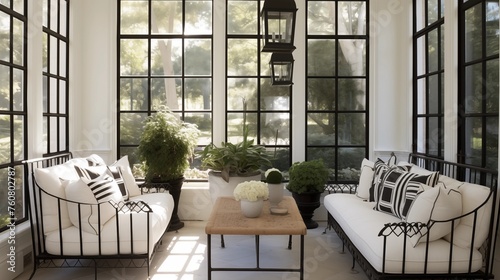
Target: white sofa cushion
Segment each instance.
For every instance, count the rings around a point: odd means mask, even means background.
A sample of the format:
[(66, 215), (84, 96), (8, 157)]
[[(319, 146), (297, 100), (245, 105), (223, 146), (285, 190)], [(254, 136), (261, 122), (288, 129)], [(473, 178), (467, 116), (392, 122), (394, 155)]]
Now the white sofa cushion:
[[(372, 210), (375, 202), (366, 202), (352, 194), (330, 194), (324, 197), (324, 206), (342, 228), (349, 237), (353, 244), (367, 260), (377, 271), (382, 272), (383, 248), (383, 237), (378, 236), (385, 223), (397, 223), (402, 221), (396, 217), (382, 212)], [(450, 243), (443, 239), (439, 239), (429, 243), (429, 263), (427, 267), (428, 273), (447, 273), (450, 248)], [(385, 270), (388, 273), (402, 273), (403, 247), (403, 238), (392, 235), (388, 237), (388, 243)], [(411, 274), (417, 274), (424, 272), (426, 243), (421, 243), (414, 247), (409, 241), (406, 245), (406, 261), (405, 272)], [(468, 270), (468, 264), (470, 249), (465, 249), (457, 246), (453, 246), (453, 261), (451, 271), (455, 273), (466, 273)], [(472, 252), (472, 265), (471, 269), (474, 271), (482, 268), (482, 256), (475, 248)]]
[[(134, 254), (139, 254), (148, 252), (146, 231), (147, 225), (146, 213), (132, 213), (132, 228), (131, 225), (130, 212), (123, 212), (118, 213), (119, 221), (119, 243), (120, 253), (125, 254), (132, 253), (132, 245)], [(171, 218), (174, 205), (173, 197), (168, 193), (153, 193), (151, 194), (146, 194), (131, 198), (130, 201), (142, 201), (149, 205), (153, 212), (150, 221), (150, 244), (149, 251), (152, 255), (154, 244), (158, 242), (167, 228)], [(80, 244), (80, 232), (77, 227), (71, 226), (63, 231), (62, 238), (62, 249), (65, 255), (94, 255), (99, 254), (99, 240), (97, 235), (88, 232), (82, 231), (82, 244)], [(101, 236), (101, 253), (104, 255), (112, 255), (118, 253), (118, 248), (116, 222), (116, 215), (103, 225)], [(48, 253), (57, 255), (61, 253), (60, 235), (56, 232), (47, 235), (45, 246)], [(131, 227), (133, 236), (130, 235), (130, 229)], [(83, 252), (79, 251), (81, 247)], [(129, 242), (132, 238), (133, 242)]]
[(460, 216), (462, 211), (462, 198), (459, 191), (451, 189), (447, 189), (441, 185), (439, 185), (433, 188), (430, 188), (419, 194), (413, 203), (408, 213), (406, 221), (410, 223), (420, 222), (428, 225), (431, 229), (423, 228), (413, 236), (410, 238), (410, 242), (415, 246), (421, 242), (432, 241), (439, 239), (450, 233), (453, 229), (451, 222), (441, 222), (431, 223), (431, 221), (444, 221), (455, 218)]

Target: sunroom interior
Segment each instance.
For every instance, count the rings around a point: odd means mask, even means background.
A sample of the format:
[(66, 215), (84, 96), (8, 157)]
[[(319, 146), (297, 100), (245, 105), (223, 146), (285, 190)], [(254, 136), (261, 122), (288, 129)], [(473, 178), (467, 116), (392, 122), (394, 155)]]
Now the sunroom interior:
[[(134, 165), (139, 163), (135, 154), (144, 119), (155, 112), (159, 105), (166, 105), (186, 121), (196, 123), (201, 131), (199, 150), (210, 143), (235, 142), (242, 140), (241, 122), (248, 113), (250, 133), (257, 143), (278, 154), (277, 167), (285, 171), (293, 162), (322, 158), (332, 170), (331, 183), (353, 183), (359, 178), (359, 167), (363, 158), (387, 159), (393, 154), (405, 161), (412, 152), (498, 170), (499, 46), (499, 2), (490, 0), (324, 0), (296, 0), (297, 9), (292, 86), (272, 86), (269, 65), (270, 53), (260, 52), (260, 8), (264, 1), (250, 0), (195, 0), (173, 1), (151, 0), (0, 0), (1, 51), (0, 150), (1, 179), (11, 185), (10, 177), (15, 177), (15, 213), (10, 215), (7, 183), (0, 191), (0, 268), (9, 279), (26, 279), (21, 259), (31, 253), (31, 241), (23, 190), (23, 160), (70, 152), (75, 156), (99, 155), (109, 164), (126, 155)], [(207, 181), (198, 159), (193, 159), (191, 172), (183, 186), (179, 208), (180, 220), (202, 223), (208, 219), (212, 207)], [(15, 272), (9, 272), (8, 256), (13, 238), (19, 265)], [(326, 210), (322, 206), (314, 214), (319, 223), (326, 221)], [(497, 250), (493, 274), (500, 275), (500, 255)]]

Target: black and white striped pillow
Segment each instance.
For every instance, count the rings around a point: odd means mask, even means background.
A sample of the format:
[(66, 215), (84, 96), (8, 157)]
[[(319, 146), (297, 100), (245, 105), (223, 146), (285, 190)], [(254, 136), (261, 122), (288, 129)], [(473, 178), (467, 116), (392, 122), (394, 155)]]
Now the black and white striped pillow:
[(375, 209), (379, 211), (391, 214), (402, 219), (406, 218), (409, 208), (420, 192), (424, 190), (421, 184), (424, 184), (432, 187), (436, 185), (439, 176), (439, 172), (434, 172), (427, 175), (420, 175), (404, 171), (398, 168), (391, 168), (383, 173), (377, 196), (378, 200)]
[(111, 176), (104, 172), (102, 175), (96, 178), (90, 179), (84, 177), (80, 179), (86, 184), (87, 184), (90, 189), (94, 195), (95, 199), (99, 203), (110, 201), (114, 201), (116, 203), (123, 200), (120, 190), (115, 180)]

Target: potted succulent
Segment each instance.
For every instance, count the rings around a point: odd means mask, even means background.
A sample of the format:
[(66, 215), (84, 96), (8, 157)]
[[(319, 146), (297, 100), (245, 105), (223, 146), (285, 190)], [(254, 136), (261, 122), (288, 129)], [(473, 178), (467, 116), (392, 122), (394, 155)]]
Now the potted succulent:
[(246, 123), (246, 114), (244, 114), (243, 125), (243, 141), (235, 144), (228, 142), (223, 142), (219, 147), (212, 143), (206, 146), (200, 153), (201, 163), (201, 167), (205, 169), (209, 169), (209, 188), (213, 203), (216, 198), (222, 195), (232, 195), (235, 187), (241, 182), (253, 180), (261, 180), (261, 168), (267, 167), (271, 167), (271, 155), (266, 150), (264, 146), (254, 144), (254, 140), (248, 138), (248, 127)]
[(189, 167), (189, 161), (193, 156), (200, 132), (196, 125), (188, 123), (183, 121), (166, 106), (162, 106), (156, 113), (148, 117), (145, 121), (144, 128), (137, 151), (138, 158), (142, 163), (146, 183), (152, 184), (156, 183), (169, 185), (169, 191), (173, 196), (175, 203), (174, 211), (171, 223), (180, 223), (176, 228), (182, 227), (182, 223), (178, 220), (177, 213), (177, 208), (181, 189), (184, 179), (184, 173)]
[(320, 206), (320, 196), (324, 191), (325, 185), (328, 181), (329, 177), (329, 171), (322, 159), (318, 159), (314, 160), (292, 163), (292, 165), (289, 170), (289, 182), (286, 188), (291, 192), (296, 202), (307, 228), (310, 229), (318, 227), (318, 223), (313, 220), (314, 210)]

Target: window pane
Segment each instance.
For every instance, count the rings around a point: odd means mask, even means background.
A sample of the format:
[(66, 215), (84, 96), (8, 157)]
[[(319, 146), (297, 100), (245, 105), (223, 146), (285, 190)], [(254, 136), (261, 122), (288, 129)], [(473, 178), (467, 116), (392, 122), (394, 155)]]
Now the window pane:
[(239, 76), (250, 75), (254, 76), (257, 75), (257, 59), (258, 55), (257, 40), (253, 39), (228, 39), (227, 54), (227, 72), (228, 76)]
[(148, 86), (147, 85), (148, 79), (142, 78), (121, 78), (120, 81), (120, 110), (128, 110), (132, 111), (137, 110), (147, 110), (148, 106), (148, 97), (147, 99)]
[(261, 144), (268, 145), (290, 145), (290, 137), (289, 133), (290, 129), (290, 115), (287, 111), (283, 113), (261, 113), (261, 126), (260, 124), (261, 132), (260, 138)]
[[(151, 40), (151, 75), (163, 75), (167, 76), (176, 75), (182, 75), (182, 39), (160, 39), (158, 40)], [(144, 65), (144, 74), (147, 74), (147, 65)], [(147, 58), (147, 47), (144, 51), (145, 58)], [(144, 40), (145, 44), (148, 41)]]
[(148, 71), (147, 70), (148, 48), (148, 41), (141, 39), (121, 39), (120, 42), (120, 75), (146, 75)]
[(427, 96), (426, 91), (427, 93), (426, 84), (426, 79), (424, 78), (420, 78), (422, 79), (418, 79), (417, 84), (417, 114), (423, 114), (427, 112)]
[[(120, 15), (120, 34), (148, 34), (148, 0), (131, 0), (129, 1), (120, 1), (121, 8)], [(176, 2), (166, 1), (163, 3), (174, 3)]]
[(184, 121), (192, 124), (196, 124), (201, 133), (199, 138), (198, 139), (198, 145), (208, 145), (212, 140), (212, 114), (210, 113), (186, 113), (184, 117)]
[(428, 78), (429, 80), (429, 92), (428, 96), (429, 98), (428, 102), (429, 108), (428, 114), (436, 114), (440, 113), (440, 111), (439, 102), (440, 98), (439, 87), (440, 89), (438, 75), (433, 75)]
[(307, 102), (308, 110), (334, 110), (336, 105), (335, 104), (336, 100), (335, 87), (336, 80), (332, 79), (318, 78), (309, 78), (308, 82)]
[(435, 22), (439, 19), (438, 8), (438, 0), (427, 0), (427, 10), (428, 20), (427, 25), (429, 25)]
[[(173, 1), (153, 0), (152, 4), (151, 31), (152, 34), (182, 34), (183, 13), (182, 12), (182, 1)], [(147, 23), (147, 15), (144, 16)]]
[(486, 101), (486, 113), (499, 113), (499, 91), (500, 93), (499, 84), (499, 59), (488, 61), (486, 63), (486, 94), (487, 92)]
[(258, 30), (259, 11), (258, 10), (258, 1), (227, 1), (228, 4), (227, 9), (227, 34), (257, 34)]
[(467, 164), (471, 164), (476, 166), (480, 166), (482, 165), (481, 161), (482, 157), (482, 142), (483, 138), (482, 131), (482, 123), (481, 118), (466, 118), (465, 129), (466, 145), (467, 149), (465, 152), (466, 159), (465, 160)]
[(14, 111), (23, 111), (24, 109), (24, 97), (23, 97), (25, 89), (24, 88), (24, 70), (14, 69), (13, 81), (12, 85), (13, 89), (13, 107)]
[(3, 24), (0, 24), (0, 60), (10, 62), (10, 16), (4, 12), (0, 11), (0, 22)]
[(338, 35), (366, 35), (366, 1), (347, 1), (345, 2), (338, 2), (339, 7), (338, 11), (339, 13), (338, 20)]
[(0, 141), (0, 164), (6, 164), (10, 162), (11, 162), (11, 143), (10, 139), (11, 135), (11, 125), (10, 127), (11, 117), (8, 115), (0, 115), (0, 139), (3, 141)]
[(66, 139), (66, 118), (62, 117), (60, 117), (59, 120), (59, 146), (58, 151), (62, 151), (66, 150), (66, 144), (67, 146)]
[(339, 110), (365, 110), (366, 96), (366, 79), (338, 79), (338, 102)]
[(57, 79), (53, 78), (50, 78), (49, 81), (50, 81), (49, 88), (49, 113), (57, 113), (58, 106), (57, 99), (58, 94), (57, 83)]
[(344, 39), (338, 40), (341, 52), (339, 50), (339, 56), (337, 61), (338, 65), (339, 76), (362, 76), (366, 75), (366, 51), (365, 53), (366, 40), (355, 40)]
[(440, 143), (442, 146), (444, 131), (442, 131), (442, 122), (441, 124), (439, 123), (441, 118), (434, 117), (430, 117), (429, 119), (428, 136), (428, 154), (432, 155), (437, 156), (440, 154), (439, 147)]
[(428, 72), (434, 72), (438, 70), (438, 66), (439, 58), (438, 60), (439, 49), (438, 42), (439, 44), (438, 30), (436, 29), (428, 33), (427, 43), (428, 59), (429, 67)]
[(416, 148), (418, 153), (425, 153), (427, 152), (426, 145), (427, 129), (426, 122), (426, 118), (422, 117), (418, 118), (417, 119), (417, 137), (416, 144), (417, 148)]
[(359, 182), (359, 176), (361, 172), (360, 167), (360, 162), (362, 162), (365, 157), (366, 149), (364, 148), (339, 148), (338, 150), (339, 158), (337, 170), (338, 170), (338, 181), (354, 181)]
[(417, 66), (416, 64), (417, 70), (417, 75), (421, 75), (425, 73), (426, 73), (426, 60), (426, 43), (425, 36), (422, 36), (417, 39), (417, 47), (416, 54), (417, 60), (416, 58)]
[(13, 39), (13, 61), (15, 64), (22, 65), (24, 64), (24, 31), (24, 24), (21, 20), (13, 19), (13, 35), (12, 33)]
[(185, 40), (185, 75), (211, 75), (212, 67), (212, 60), (211, 39), (194, 39), (192, 40)]
[(322, 39), (310, 39), (308, 41), (307, 62), (308, 76), (334, 76), (335, 72), (336, 60), (335, 61), (336, 53), (336, 46), (335, 44), (336, 40)]
[(58, 151), (58, 136), (59, 138), (58, 131), (58, 121), (57, 117), (49, 117), (49, 131), (48, 129), (49, 135), (49, 150), (48, 152), (50, 153)]
[(269, 64), (271, 57), (272, 53), (270, 52), (260, 52), (261, 60), (261, 69), (260, 74), (264, 76), (271, 76), (271, 65)]
[(120, 113), (120, 144), (139, 144), (140, 140), (139, 139), (142, 133), (144, 122), (148, 114), (142, 113)]
[(336, 155), (336, 150), (338, 149), (331, 147), (324, 147), (320, 148), (316, 147), (309, 147), (311, 148), (307, 148), (307, 160), (323, 159), (324, 163), (326, 164), (328, 168), (335, 169), (336, 169), (335, 164), (337, 156)]
[(211, 79), (205, 78), (186, 78), (184, 87), (185, 97), (185, 105), (184, 103), (185, 110), (200, 110), (211, 109), (211, 95), (212, 89), (211, 87), (212, 83)]
[(67, 59), (66, 48), (66, 44), (63, 40), (59, 41), (59, 76), (63, 78), (66, 77), (66, 67)]
[(308, 1), (307, 4), (308, 8), (307, 29), (308, 34), (313, 35), (317, 34), (322, 35), (335, 34), (335, 24), (336, 16), (335, 7), (336, 3), (332, 1)]
[(42, 72), (47, 72), (48, 70), (48, 34), (44, 32), (42, 35)]
[(480, 64), (475, 64), (477, 65), (472, 65), (465, 68), (465, 80), (466, 85), (468, 85), (465, 89), (465, 109), (466, 113), (478, 113), (482, 112), (482, 70)]
[(308, 113), (307, 130), (307, 145), (336, 145), (335, 136), (335, 119), (336, 115), (332, 113)]
[(253, 78), (228, 78), (227, 81), (228, 85), (227, 94), (227, 110), (243, 110), (243, 105), (246, 101), (248, 110), (257, 110), (257, 79)]
[(486, 155), (485, 154), (486, 160), (486, 168), (496, 169), (498, 165), (498, 139), (499, 134), (498, 133), (499, 121), (498, 117), (491, 117), (487, 119), (486, 126)]
[(11, 97), (10, 96), (10, 67), (4, 65), (0, 65), (0, 110), (10, 110)]
[(67, 113), (66, 106), (66, 99), (67, 95), (66, 88), (66, 84), (64, 80), (60, 80), (59, 83), (59, 113), (61, 114), (65, 114)]
[(185, 15), (186, 19), (185, 34), (212, 34), (212, 1), (186, 0)]
[(494, 54), (499, 54), (499, 36), (500, 32), (499, 27), (499, 19), (500, 15), (499, 2), (498, 0), (494, 1), (487, 1), (486, 4), (486, 56), (490, 56)]
[[(340, 113), (338, 115), (338, 138), (339, 144), (344, 145), (361, 145), (365, 144), (366, 135), (365, 130), (365, 113), (348, 113), (344, 114)], [(330, 127), (334, 127), (333, 123)]]
[[(243, 141), (243, 135), (244, 113), (227, 113), (227, 134), (228, 142), (237, 143)], [(248, 128), (248, 139), (257, 139), (257, 113), (246, 112), (246, 124)]]
[(270, 79), (266, 79), (261, 85), (261, 99), (260, 108), (263, 110), (270, 110), (275, 111), (286, 110), (290, 110), (290, 89), (287, 87), (277, 87), (271, 85)]
[(465, 14), (465, 63), (482, 57), (482, 18), (481, 3), (472, 8), (468, 9)]
[(57, 38), (53, 36), (49, 36), (49, 50), (48, 48), (49, 56), (49, 72), (52, 74), (57, 75), (58, 57), (58, 40)]
[(155, 79), (151, 79), (151, 91), (152, 105), (151, 110), (156, 110), (162, 105), (167, 105), (170, 109), (175, 110), (182, 108), (182, 78), (157, 78)]

